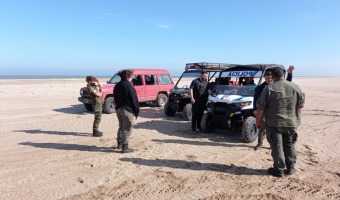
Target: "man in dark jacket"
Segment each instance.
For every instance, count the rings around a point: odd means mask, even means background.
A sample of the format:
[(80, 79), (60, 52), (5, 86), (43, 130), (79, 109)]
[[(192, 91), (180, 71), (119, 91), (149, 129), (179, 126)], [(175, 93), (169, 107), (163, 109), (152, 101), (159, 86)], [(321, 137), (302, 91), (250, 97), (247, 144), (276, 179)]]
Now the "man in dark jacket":
[(207, 96), (206, 92), (207, 82), (207, 77), (208, 75), (206, 71), (201, 71), (201, 74), (199, 78), (195, 79), (191, 82), (190, 88), (190, 92), (192, 108), (192, 133), (196, 133), (196, 126), (200, 131), (201, 129), (200, 125), (202, 117), (204, 113), (204, 110), (206, 106)]
[[(266, 86), (271, 84), (273, 82), (272, 75), (270, 71), (267, 71), (265, 75), (265, 82), (264, 82), (256, 87), (255, 89), (254, 100), (254, 113), (255, 117), (257, 113), (256, 109), (257, 110), (256, 104), (263, 90)], [(266, 130), (265, 132), (264, 120), (262, 123), (262, 127), (259, 131), (258, 139), (258, 143), (256, 147), (254, 147), (254, 150), (258, 150), (258, 149), (262, 148), (264, 137), (265, 139)], [(288, 73), (287, 77), (287, 81), (292, 81), (292, 73), (295, 68), (293, 65), (290, 65), (287, 71)]]
[(133, 152), (133, 149), (128, 148), (129, 140), (132, 131), (132, 127), (134, 124), (134, 120), (138, 118), (139, 112), (139, 106), (138, 99), (135, 88), (131, 84), (132, 75), (132, 71), (128, 70), (123, 70), (117, 73), (121, 77), (121, 81), (115, 85), (114, 90), (114, 98), (116, 106), (115, 108), (117, 117), (119, 122), (119, 127), (117, 133), (117, 137), (118, 149), (122, 149), (122, 153)]

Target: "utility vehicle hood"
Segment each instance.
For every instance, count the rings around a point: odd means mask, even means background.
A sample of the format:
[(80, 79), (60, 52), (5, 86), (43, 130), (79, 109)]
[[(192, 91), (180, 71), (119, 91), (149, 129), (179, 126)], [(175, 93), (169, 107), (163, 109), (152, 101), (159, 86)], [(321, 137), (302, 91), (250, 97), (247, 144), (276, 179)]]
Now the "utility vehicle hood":
[(209, 100), (213, 101), (214, 102), (219, 102), (231, 104), (232, 103), (238, 103), (250, 101), (253, 102), (253, 97), (249, 97), (249, 96), (246, 97), (238, 95), (230, 95), (220, 94), (216, 96), (209, 95)]

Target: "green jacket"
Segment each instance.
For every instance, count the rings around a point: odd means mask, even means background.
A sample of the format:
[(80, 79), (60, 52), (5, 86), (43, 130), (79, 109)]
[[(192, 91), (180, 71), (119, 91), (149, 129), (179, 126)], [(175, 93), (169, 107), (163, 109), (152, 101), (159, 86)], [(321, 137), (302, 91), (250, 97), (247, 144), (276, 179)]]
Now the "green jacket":
[(265, 87), (258, 101), (257, 105), (257, 109), (264, 110), (265, 121), (267, 126), (276, 127), (298, 127), (301, 122), (300, 116), (301, 114), (300, 110), (304, 105), (304, 94), (301, 90), (299, 86), (295, 84), (284, 79), (280, 79), (269, 85)]
[[(103, 101), (102, 102), (102, 98), (100, 95), (99, 97), (95, 95), (95, 94), (100, 91), (99, 90), (96, 86), (92, 86), (89, 84), (87, 84), (87, 89), (88, 93), (91, 97), (93, 101), (92, 106), (93, 104), (94, 110), (102, 109), (99, 107), (101, 106)], [(98, 107), (98, 109), (95, 108)]]

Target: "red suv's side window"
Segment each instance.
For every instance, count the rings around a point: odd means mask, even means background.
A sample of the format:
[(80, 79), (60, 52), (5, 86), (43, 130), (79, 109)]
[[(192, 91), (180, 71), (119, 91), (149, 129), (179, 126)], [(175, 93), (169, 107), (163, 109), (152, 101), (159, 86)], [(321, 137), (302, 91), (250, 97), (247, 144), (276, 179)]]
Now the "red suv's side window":
[(143, 85), (142, 76), (143, 75), (134, 75), (132, 79), (132, 82), (134, 86), (136, 86)]
[(146, 85), (158, 85), (157, 75), (145, 75), (145, 81)]
[(171, 80), (169, 75), (161, 75), (159, 76), (160, 80), (160, 84), (163, 85), (168, 84), (172, 84)]

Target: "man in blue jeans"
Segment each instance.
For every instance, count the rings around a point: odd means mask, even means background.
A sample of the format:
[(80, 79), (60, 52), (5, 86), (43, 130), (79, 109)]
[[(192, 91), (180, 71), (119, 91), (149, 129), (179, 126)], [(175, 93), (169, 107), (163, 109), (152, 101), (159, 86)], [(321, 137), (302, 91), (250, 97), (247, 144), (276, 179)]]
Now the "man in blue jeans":
[(271, 147), (271, 154), (274, 162), (272, 167), (268, 169), (268, 173), (277, 177), (283, 177), (285, 167), (287, 168), (286, 173), (288, 175), (295, 173), (296, 153), (295, 145), (298, 137), (296, 130), (300, 124), (301, 107), (302, 109), (304, 105), (304, 95), (299, 86), (284, 79), (284, 73), (281, 67), (277, 67), (272, 70), (273, 83), (264, 88), (257, 105), (256, 128), (261, 129), (262, 127), (262, 120), (265, 116), (265, 122), (268, 139)]

